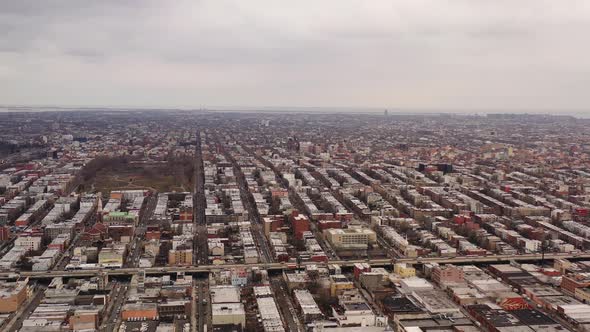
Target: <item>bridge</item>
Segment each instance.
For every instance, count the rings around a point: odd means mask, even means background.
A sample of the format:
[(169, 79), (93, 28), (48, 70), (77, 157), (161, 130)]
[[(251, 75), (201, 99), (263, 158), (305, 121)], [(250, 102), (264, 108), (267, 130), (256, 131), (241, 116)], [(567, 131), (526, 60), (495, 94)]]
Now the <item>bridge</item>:
[[(58, 270), (44, 271), (10, 271), (0, 272), (0, 279), (6, 279), (13, 278), (17, 275), (34, 279), (44, 279), (56, 277), (90, 277), (95, 276), (102, 272), (107, 272), (109, 276), (131, 276), (142, 270), (148, 275), (159, 275), (183, 272), (188, 274), (209, 273), (225, 269), (240, 268), (258, 268), (273, 271), (279, 271), (293, 269), (293, 264), (283, 263), (254, 263), (252, 264), (234, 264), (155, 267), (145, 268), (121, 268), (113, 269), (105, 268), (63, 271)], [(590, 259), (590, 252), (586, 253), (547, 253), (543, 256), (539, 253), (530, 254), (508, 255), (467, 256), (445, 257), (430, 257), (383, 259), (363, 259), (341, 260), (331, 260), (326, 263), (312, 262), (304, 262), (300, 264), (301, 268), (307, 265), (324, 265), (335, 264), (344, 267), (351, 267), (358, 263), (367, 263), (373, 266), (391, 266), (396, 263), (419, 264), (433, 263), (444, 264), (488, 264), (513, 261), (533, 261), (561, 259)]]

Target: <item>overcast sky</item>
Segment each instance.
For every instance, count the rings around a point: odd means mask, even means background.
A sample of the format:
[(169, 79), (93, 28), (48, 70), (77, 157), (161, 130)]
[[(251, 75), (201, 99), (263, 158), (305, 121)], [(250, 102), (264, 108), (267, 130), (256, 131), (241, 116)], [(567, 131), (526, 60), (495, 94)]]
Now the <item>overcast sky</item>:
[(188, 1), (74, 0), (69, 1), (33, 0), (0, 0), (0, 104), (174, 107), (261, 106), (359, 107), (479, 110), (483, 109), (577, 111), (590, 110), (590, 0), (406, 0), (312, 0), (282, 1), (235, 0)]

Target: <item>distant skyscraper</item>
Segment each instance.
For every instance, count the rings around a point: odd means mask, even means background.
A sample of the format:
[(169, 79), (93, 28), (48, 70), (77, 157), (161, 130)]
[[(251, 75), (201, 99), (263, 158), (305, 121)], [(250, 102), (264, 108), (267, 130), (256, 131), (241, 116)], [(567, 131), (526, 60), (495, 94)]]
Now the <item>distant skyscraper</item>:
[(386, 110), (388, 109), (384, 110), (384, 116), (388, 116), (388, 110)]

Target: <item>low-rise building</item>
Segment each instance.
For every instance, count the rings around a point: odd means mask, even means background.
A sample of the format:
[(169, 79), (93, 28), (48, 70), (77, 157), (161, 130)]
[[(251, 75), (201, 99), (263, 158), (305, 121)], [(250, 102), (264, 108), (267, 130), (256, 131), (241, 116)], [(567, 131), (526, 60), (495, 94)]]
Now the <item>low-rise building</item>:
[(302, 316), (303, 316), (304, 322), (308, 323), (321, 318), (322, 314), (316, 302), (311, 294), (308, 290), (294, 290), (293, 294)]
[(339, 249), (367, 249), (368, 245), (376, 242), (376, 233), (370, 229), (360, 228), (350, 228), (346, 229), (327, 229), (323, 232), (325, 237), (334, 248)]
[(243, 303), (212, 303), (211, 307), (212, 313), (211, 320), (213, 326), (224, 325), (239, 325), (245, 328), (245, 311)]
[(457, 267), (453, 265), (443, 265), (439, 266), (435, 266), (432, 270), (432, 275), (431, 277), (434, 282), (441, 286), (444, 286), (449, 284), (453, 284), (460, 283), (464, 281), (464, 273), (462, 269)]
[(26, 301), (28, 293), (28, 278), (23, 279), (15, 282), (6, 282), (4, 281), (0, 282), (0, 313), (9, 313), (16, 312), (25, 301)]
[(121, 314), (121, 318), (124, 320), (158, 320), (158, 311), (157, 304), (153, 303), (127, 303), (122, 307)]
[(394, 273), (398, 274), (400, 277), (404, 278), (415, 277), (416, 275), (416, 270), (408, 264), (404, 263), (396, 263), (394, 266)]

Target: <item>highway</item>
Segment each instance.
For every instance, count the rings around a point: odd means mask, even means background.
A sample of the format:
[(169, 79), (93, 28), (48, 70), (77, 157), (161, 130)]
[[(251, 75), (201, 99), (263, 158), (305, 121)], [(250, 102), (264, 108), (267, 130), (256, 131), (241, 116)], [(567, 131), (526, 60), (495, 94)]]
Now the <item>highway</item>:
[[(187, 266), (174, 266), (145, 268), (97, 269), (62, 271), (20, 271), (19, 276), (27, 276), (33, 279), (44, 279), (56, 277), (88, 277), (95, 276), (102, 271), (107, 271), (110, 276), (131, 276), (143, 269), (147, 275), (159, 275), (180, 272), (184, 272), (189, 274), (200, 273), (208, 273), (224, 269), (237, 268), (251, 268), (255, 267), (265, 269), (277, 271), (290, 269), (289, 265), (285, 263), (256, 263), (252, 264), (199, 265)], [(309, 265), (336, 264), (342, 267), (351, 267), (358, 263), (368, 263), (375, 266), (390, 266), (395, 263), (422, 264), (426, 263), (453, 264), (487, 264), (499, 262), (518, 261), (538, 261), (542, 260), (542, 256), (539, 252), (534, 254), (502, 255), (443, 257), (430, 257), (408, 258), (386, 259), (375, 259), (331, 260), (327, 263), (309, 262), (302, 262), (301, 265)], [(562, 258), (567, 259), (590, 259), (590, 252), (585, 253), (546, 253), (544, 259), (549, 260)], [(12, 271), (0, 272), (0, 279), (10, 279), (15, 277), (18, 272)]]

